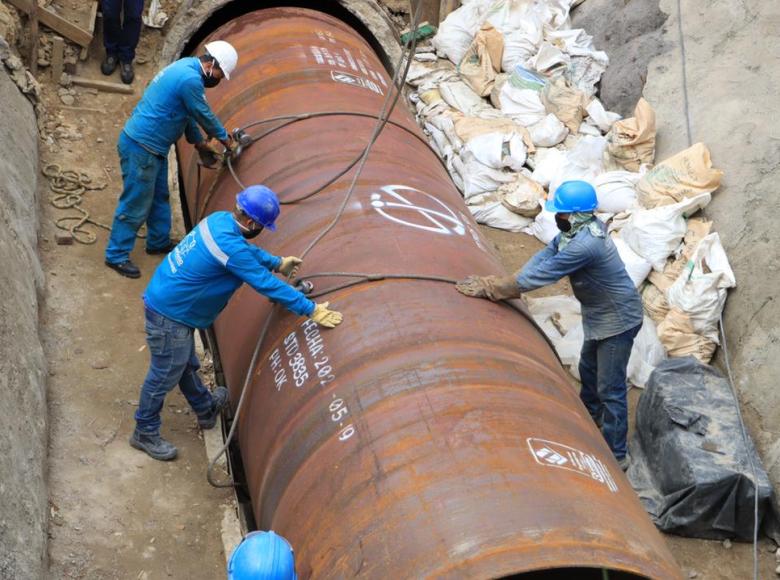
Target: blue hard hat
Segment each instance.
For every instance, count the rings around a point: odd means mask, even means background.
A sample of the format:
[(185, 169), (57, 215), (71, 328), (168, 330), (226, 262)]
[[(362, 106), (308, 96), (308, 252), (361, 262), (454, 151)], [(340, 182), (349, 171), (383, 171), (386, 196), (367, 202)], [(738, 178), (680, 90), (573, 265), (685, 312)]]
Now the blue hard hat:
[(293, 549), (285, 539), (272, 531), (256, 531), (248, 534), (231, 555), (227, 568), (228, 580), (297, 580), (295, 569)]
[(590, 183), (580, 180), (562, 182), (555, 191), (552, 199), (545, 202), (545, 210), (557, 213), (588, 212), (593, 211), (598, 207), (598, 202), (596, 192), (594, 188)]
[(280, 206), (279, 201), (275, 193), (269, 188), (263, 185), (252, 185), (243, 190), (237, 195), (236, 200), (239, 209), (252, 219), (255, 222), (274, 232), (276, 228), (274, 223), (280, 212)]

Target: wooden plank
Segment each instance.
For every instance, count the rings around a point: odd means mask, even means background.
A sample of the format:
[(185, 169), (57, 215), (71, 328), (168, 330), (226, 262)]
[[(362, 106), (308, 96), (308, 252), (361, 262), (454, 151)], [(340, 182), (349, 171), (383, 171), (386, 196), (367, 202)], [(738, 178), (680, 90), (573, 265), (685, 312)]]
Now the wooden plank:
[(37, 75), (38, 65), (39, 31), (38, 9), (37, 0), (33, 0), (29, 14), (30, 26), (30, 47), (29, 62), (30, 70), (33, 75)]
[[(92, 6), (87, 20), (87, 29), (94, 39), (94, 35), (96, 24), (96, 19), (98, 8), (98, 1), (96, 0), (92, 2)], [(89, 50), (88, 46), (84, 46), (80, 52), (79, 60), (86, 61), (89, 55)]]
[(52, 79), (54, 83), (59, 83), (64, 69), (64, 39), (59, 36), (53, 36), (51, 59)]
[(70, 79), (74, 85), (97, 89), (101, 91), (127, 94), (131, 94), (135, 91), (132, 86), (108, 81), (96, 80), (78, 76), (74, 76)]
[[(37, 11), (39, 21), (44, 25), (79, 45), (84, 47), (89, 46), (93, 37), (92, 33), (85, 30), (58, 15), (49, 9), (44, 7), (38, 7)], [(32, 0), (8, 0), (9, 3), (19, 9), (29, 14), (33, 8)]]
[(9, 3), (26, 14), (29, 15), (32, 10), (33, 5), (32, 4), (32, 0), (8, 0)]

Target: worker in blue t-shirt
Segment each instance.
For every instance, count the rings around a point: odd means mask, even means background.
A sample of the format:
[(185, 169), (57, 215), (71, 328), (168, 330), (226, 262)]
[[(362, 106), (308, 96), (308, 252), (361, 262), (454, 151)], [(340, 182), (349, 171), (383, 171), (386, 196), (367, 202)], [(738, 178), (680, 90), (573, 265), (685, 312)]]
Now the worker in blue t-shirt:
[(151, 356), (150, 367), (141, 390), (139, 405), (135, 415), (136, 427), (129, 443), (157, 460), (172, 460), (177, 454), (176, 447), (160, 436), (160, 413), (166, 396), (177, 384), (195, 413), (200, 427), (208, 430), (215, 425), (217, 416), (227, 402), (228, 390), (219, 386), (212, 394), (203, 384), (197, 373), (200, 366), (194, 348), (193, 330), (210, 326), (234, 293), (245, 282), (256, 291), (299, 315), (307, 316), (324, 327), (332, 328), (341, 323), (343, 315), (328, 308), (328, 302), (317, 304), (287, 283), (274, 276), (272, 270), (288, 277), (295, 273), (302, 260), (296, 257), (277, 257), (248, 242), (266, 228), (274, 232), (280, 208), (276, 194), (265, 186), (251, 186), (237, 195), (234, 212), (215, 212), (204, 219), (172, 250), (157, 268), (144, 294), (147, 341)]
[(183, 58), (164, 68), (152, 81), (132, 113), (120, 135), (117, 146), (124, 186), (115, 212), (105, 256), (105, 264), (122, 275), (131, 278), (140, 278), (140, 270), (130, 259), (138, 230), (145, 222), (147, 226), (146, 250), (147, 254), (167, 254), (176, 244), (170, 239), (171, 213), (169, 201), (167, 156), (171, 146), (184, 134), (188, 142), (194, 144), (202, 159), (207, 160), (213, 158), (213, 150), (198, 128), (199, 124), (210, 138), (216, 138), (229, 150), (232, 146), (232, 139), (210, 108), (205, 97), (204, 88), (214, 88), (223, 77), (229, 79), (239, 59), (235, 50), (227, 41), (213, 41), (205, 45), (205, 53), (199, 57)]

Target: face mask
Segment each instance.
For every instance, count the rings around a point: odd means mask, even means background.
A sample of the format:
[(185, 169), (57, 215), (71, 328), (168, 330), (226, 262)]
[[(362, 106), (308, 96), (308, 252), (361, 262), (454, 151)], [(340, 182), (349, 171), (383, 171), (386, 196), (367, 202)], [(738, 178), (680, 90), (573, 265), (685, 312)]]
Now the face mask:
[(206, 88), (213, 88), (217, 86), (220, 82), (222, 78), (217, 78), (213, 76), (213, 63), (212, 67), (208, 74), (203, 73), (204, 84)]
[(263, 231), (263, 227), (256, 229), (250, 229), (243, 224), (237, 221), (236, 222), (241, 230), (242, 236), (246, 239), (253, 239), (259, 235)]
[(566, 232), (570, 231), (572, 226), (569, 221), (560, 217), (557, 213), (554, 217), (555, 217), (555, 221), (556, 225), (561, 232)]

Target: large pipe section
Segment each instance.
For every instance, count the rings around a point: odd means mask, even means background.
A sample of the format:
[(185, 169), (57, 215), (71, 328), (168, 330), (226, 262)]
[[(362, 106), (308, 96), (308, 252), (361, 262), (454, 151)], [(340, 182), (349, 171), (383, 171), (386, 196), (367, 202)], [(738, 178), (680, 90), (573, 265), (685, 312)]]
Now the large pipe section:
[[(239, 425), (239, 442), (256, 521), (261, 529), (274, 529), (292, 541), (301, 578), (497, 578), (527, 573), (569, 578), (636, 577), (679, 578), (679, 569), (635, 496), (546, 341), (527, 318), (507, 306), (460, 296), (449, 283), (386, 279), (332, 292), (325, 299), (344, 314), (344, 323), (335, 330), (322, 330), (312, 322), (277, 309), (262, 348)], [(271, 117), (337, 110), (344, 115), (309, 118), (274, 132), (245, 150), (235, 169), (243, 183), (266, 183), (288, 200), (313, 190), (344, 168), (365, 146), (391, 81), (367, 43), (347, 25), (323, 13), (297, 8), (272, 8), (244, 14), (211, 34), (237, 47), (241, 61), (232, 79), (207, 93), (214, 110), (230, 129)], [(340, 222), (307, 256), (302, 273), (349, 271), (422, 274), (451, 277), (502, 272), (501, 265), (476, 227), (459, 194), (401, 101), (374, 147)], [(261, 329), (273, 306), (250, 288), (242, 286), (214, 326), (232, 401), (236, 401)], [(264, 232), (256, 241), (277, 255), (297, 255), (332, 220), (352, 178), (352, 172), (310, 200), (283, 208), (276, 233)], [(179, 147), (180, 160), (190, 218), (232, 208), (238, 187), (226, 172), (199, 178), (192, 147)], [(344, 279), (316, 279), (318, 290), (342, 283)], [(255, 126), (249, 133), (263, 133), (269, 126)]]

